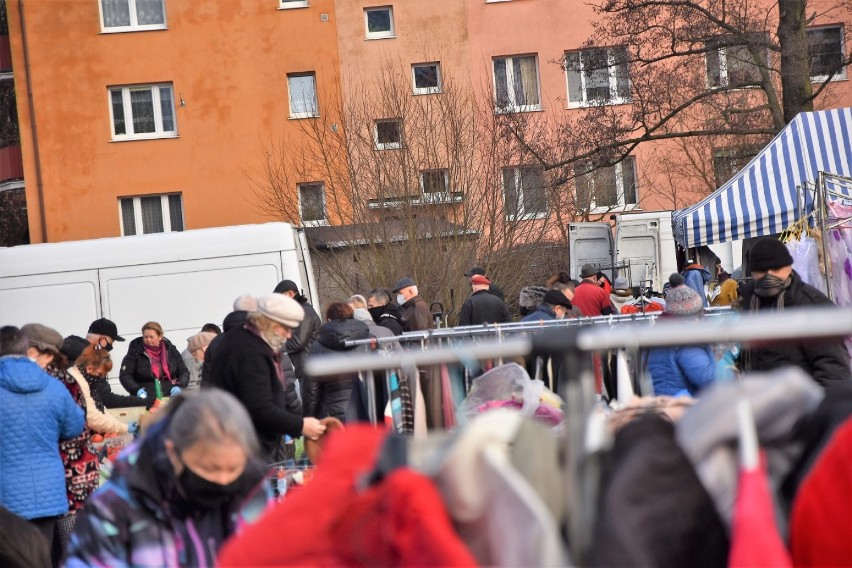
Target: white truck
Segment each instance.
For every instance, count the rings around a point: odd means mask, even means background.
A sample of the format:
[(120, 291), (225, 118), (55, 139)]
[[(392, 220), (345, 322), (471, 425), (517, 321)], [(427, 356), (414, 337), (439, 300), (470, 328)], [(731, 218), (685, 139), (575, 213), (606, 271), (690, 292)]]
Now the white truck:
[(148, 321), (158, 321), (163, 327), (166, 335), (180, 351), (186, 347), (186, 340), (208, 322), (219, 324), (231, 310), (234, 299), (243, 294), (269, 294), (281, 279), (293, 279), (311, 301), (316, 301), (316, 287), (304, 232), (286, 223), (266, 223), (168, 233), (0, 248), (0, 325), (22, 325), (33, 321), (52, 327), (64, 335), (85, 335), (92, 320), (104, 317), (114, 321), (126, 342), (116, 342), (112, 354), (114, 366), (110, 377), (116, 377), (129, 340), (141, 335), (141, 326)]
[[(678, 271), (678, 261), (671, 220), (672, 211), (629, 212), (612, 215), (614, 226), (608, 222), (582, 222), (569, 224), (569, 256), (570, 274), (576, 279), (583, 264), (588, 263), (603, 267), (603, 271), (613, 280), (613, 267), (627, 267), (614, 271), (627, 278), (631, 287), (637, 288), (649, 282), (653, 291), (661, 291), (670, 274)], [(711, 252), (699, 255), (698, 261), (713, 272), (713, 266), (708, 266), (712, 261), (712, 254), (721, 259), (723, 265), (729, 273), (740, 264), (738, 260), (742, 255), (742, 241), (733, 243), (723, 243), (708, 247)]]

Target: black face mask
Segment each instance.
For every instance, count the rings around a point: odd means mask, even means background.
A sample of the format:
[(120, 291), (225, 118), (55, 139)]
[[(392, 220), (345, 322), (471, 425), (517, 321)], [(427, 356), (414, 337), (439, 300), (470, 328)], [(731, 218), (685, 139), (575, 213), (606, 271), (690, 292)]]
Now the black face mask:
[(110, 342), (106, 341), (106, 345), (101, 345), (100, 340), (99, 340), (98, 344), (94, 347), (97, 349), (103, 349), (107, 351), (108, 352), (112, 351), (113, 347), (113, 346)]
[(372, 317), (375, 322), (384, 312), (386, 307), (387, 306), (375, 306), (377, 307), (368, 308), (368, 311)]
[(772, 298), (776, 297), (788, 288), (793, 280), (789, 276), (785, 281), (771, 274), (768, 274), (755, 282), (754, 293), (758, 296), (765, 298)]
[(238, 478), (229, 484), (223, 485), (210, 481), (198, 475), (183, 463), (183, 470), (177, 478), (178, 485), (185, 498), (192, 504), (203, 509), (215, 509), (220, 507), (242, 491), (244, 487), (245, 474), (241, 474)]

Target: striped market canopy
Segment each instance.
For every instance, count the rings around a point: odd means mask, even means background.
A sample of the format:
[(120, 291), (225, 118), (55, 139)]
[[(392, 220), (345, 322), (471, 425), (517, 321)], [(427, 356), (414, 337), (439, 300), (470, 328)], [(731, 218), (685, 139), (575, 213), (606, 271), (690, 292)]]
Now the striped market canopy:
[[(806, 214), (813, 211), (813, 193), (800, 189), (806, 182), (811, 189), (816, 185), (818, 172), (825, 172), (845, 177), (852, 177), (852, 107), (830, 110), (800, 113), (753, 159), (729, 181), (699, 203), (674, 212), (672, 218), (675, 240), (685, 248), (780, 233), (802, 217), (802, 204)], [(852, 186), (838, 186), (829, 188), (852, 197)]]

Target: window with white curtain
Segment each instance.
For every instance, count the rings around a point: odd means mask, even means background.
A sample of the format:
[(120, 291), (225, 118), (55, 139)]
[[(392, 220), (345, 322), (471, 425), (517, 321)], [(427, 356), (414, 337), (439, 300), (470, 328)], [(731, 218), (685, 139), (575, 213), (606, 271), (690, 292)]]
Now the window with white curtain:
[(503, 183), (505, 215), (508, 220), (513, 221), (545, 218), (548, 214), (547, 194), (544, 182), (544, 173), (542, 168), (537, 166), (523, 166), (503, 168)]
[(495, 109), (499, 112), (515, 112), (541, 110), (541, 105), (537, 64), (537, 57), (533, 55), (502, 57), (493, 59), (495, 99)]
[(844, 30), (842, 25), (808, 28), (807, 33), (811, 63), (810, 75), (812, 80), (819, 82), (827, 80), (830, 76), (832, 80), (846, 80), (846, 68), (843, 64), (845, 59)]
[(177, 136), (173, 92), (171, 84), (119, 86), (109, 88), (112, 135), (114, 140), (145, 139), (173, 137)]
[(102, 28), (104, 32), (140, 31), (166, 28), (164, 0), (99, 0)]
[(615, 210), (625, 210), (632, 209), (637, 203), (637, 184), (635, 172), (635, 160), (634, 156), (628, 156), (621, 162), (613, 166), (594, 169), (589, 165), (580, 165), (575, 167), (576, 205), (577, 210), (599, 213)]
[(290, 105), (290, 118), (305, 118), (318, 116), (318, 107), (316, 89), (316, 78), (314, 73), (303, 73), (299, 74), (288, 74), (288, 89)]
[(181, 193), (166, 194), (131, 197), (123, 197), (119, 199), (121, 232), (122, 236), (168, 232), (184, 231), (182, 200)]
[(630, 91), (627, 50), (623, 47), (617, 48), (605, 48), (566, 52), (564, 60), (568, 90), (568, 108), (588, 106), (624, 104), (630, 102)]

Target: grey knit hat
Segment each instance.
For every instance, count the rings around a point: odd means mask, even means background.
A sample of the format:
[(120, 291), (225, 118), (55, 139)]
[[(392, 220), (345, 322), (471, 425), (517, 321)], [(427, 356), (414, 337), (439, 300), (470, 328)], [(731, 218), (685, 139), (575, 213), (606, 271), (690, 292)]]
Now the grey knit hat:
[(688, 316), (700, 313), (703, 309), (703, 302), (700, 296), (691, 288), (685, 285), (679, 285), (668, 290), (665, 296), (666, 307), (665, 308), (665, 313), (676, 316)]

